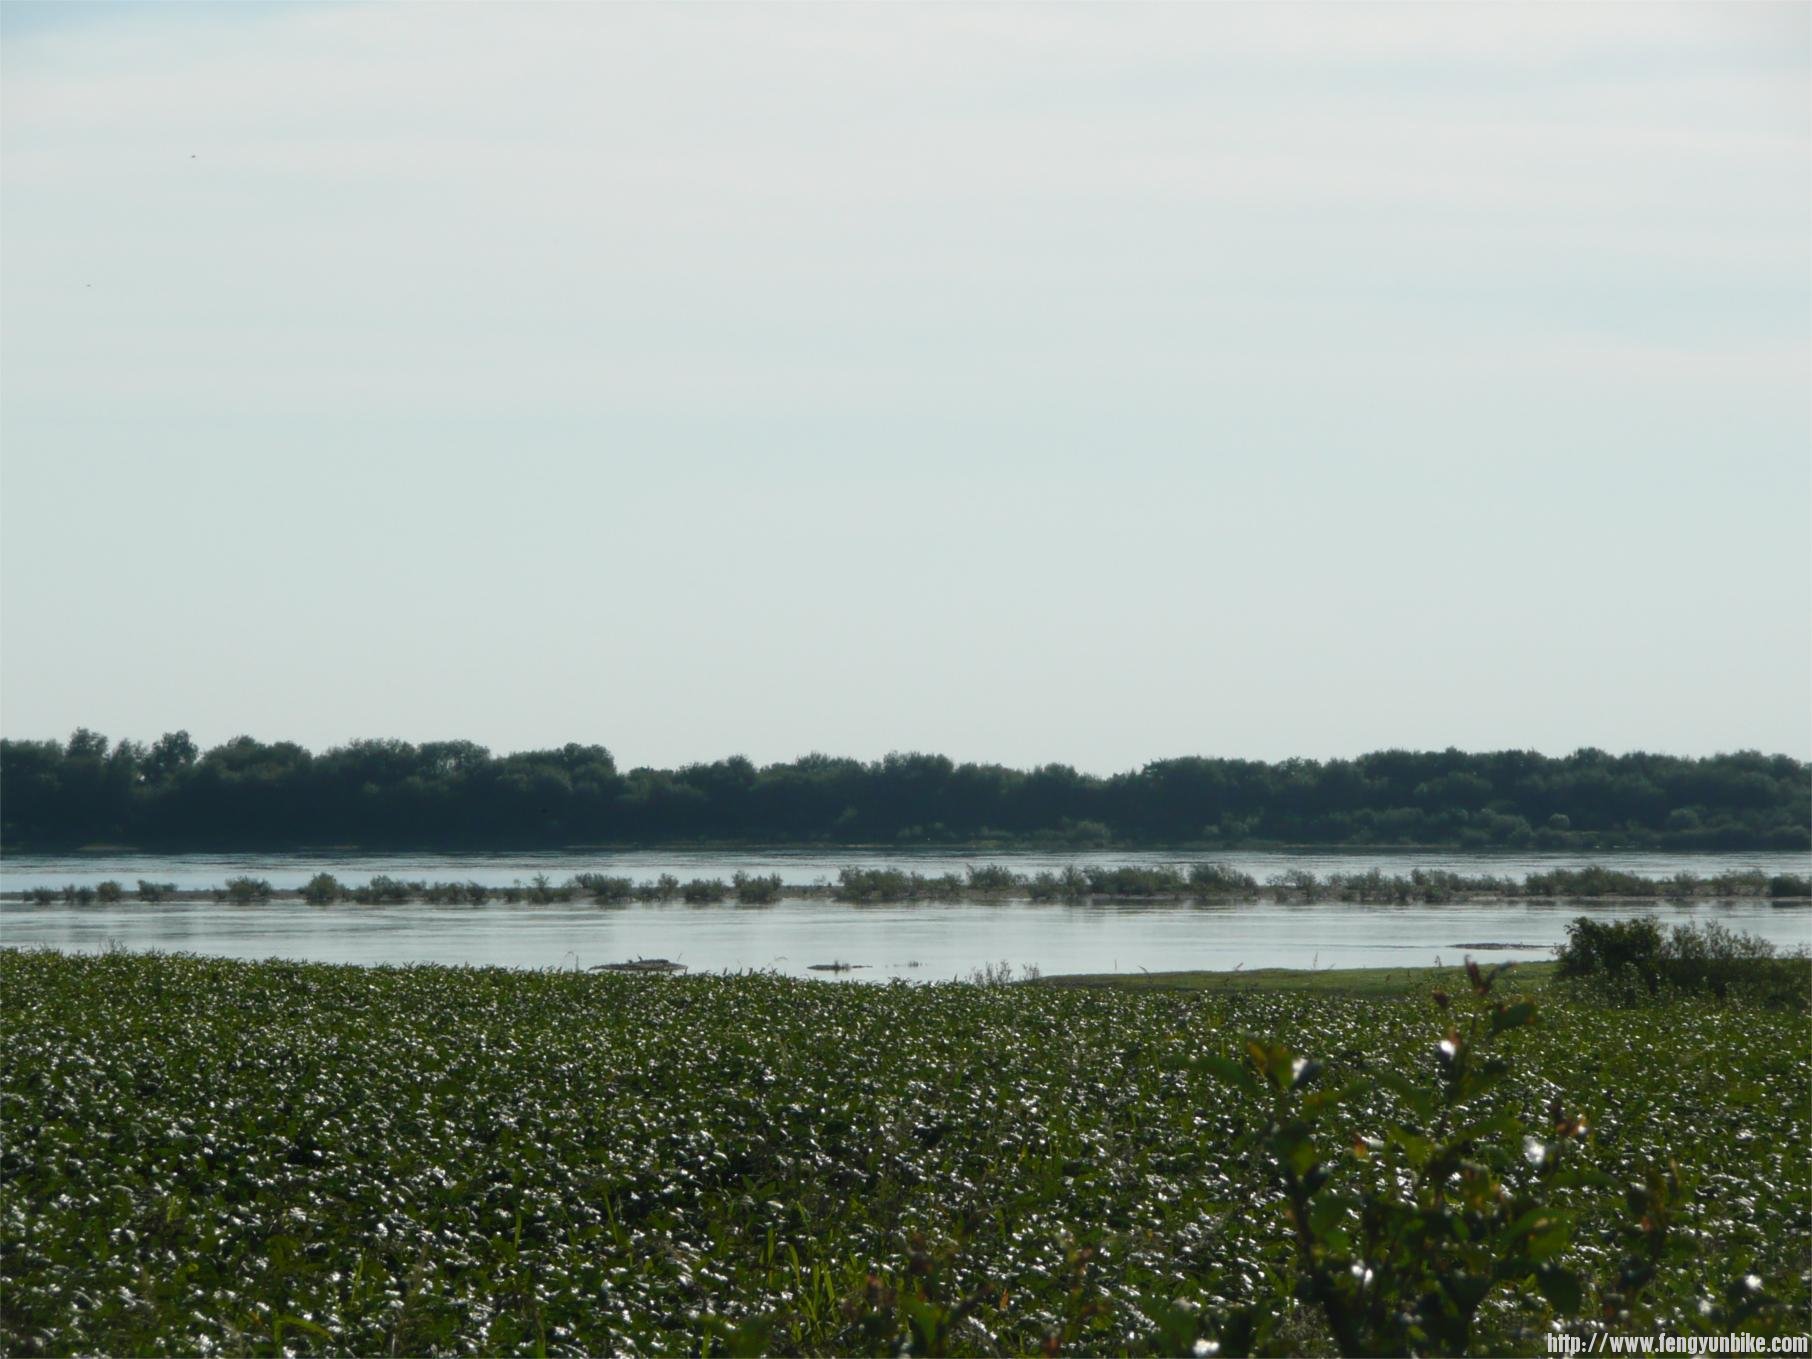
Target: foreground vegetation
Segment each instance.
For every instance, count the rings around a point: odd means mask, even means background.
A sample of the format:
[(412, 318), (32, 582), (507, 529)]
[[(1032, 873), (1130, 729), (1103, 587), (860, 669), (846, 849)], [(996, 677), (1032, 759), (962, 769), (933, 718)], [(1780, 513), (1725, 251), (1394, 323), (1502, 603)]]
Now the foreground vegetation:
[(0, 843), (12, 851), (113, 843), (165, 849), (261, 850), (356, 844), (367, 847), (522, 848), (583, 844), (742, 843), (1045, 845), (1167, 844), (1218, 847), (1289, 844), (1542, 848), (1801, 849), (1812, 846), (1812, 805), (1806, 764), (1783, 755), (1741, 752), (1696, 759), (1584, 749), (1556, 759), (1532, 752), (1382, 751), (1346, 761), (1172, 758), (1103, 779), (1054, 763), (1026, 771), (898, 752), (873, 763), (816, 755), (760, 768), (741, 756), (681, 768), (620, 771), (607, 748), (588, 744), (499, 756), (469, 742), (361, 741), (316, 754), (296, 744), (240, 737), (205, 752), (180, 730), (147, 745), (81, 729), (65, 741), (0, 741)]
[[(897, 868), (844, 868), (835, 884), (785, 884), (779, 876), (736, 872), (728, 882), (720, 878), (681, 881), (670, 873), (639, 882), (623, 876), (588, 871), (556, 884), (544, 873), (503, 888), (473, 882), (405, 880), (380, 875), (361, 885), (341, 881), (329, 872), (316, 873), (298, 892), (278, 892), (267, 879), (238, 875), (217, 888), (179, 892), (174, 884), (140, 880), (131, 897), (145, 903), (203, 897), (246, 906), (275, 899), (300, 899), (316, 905), (428, 903), (482, 905), (492, 902), (542, 904), (589, 900), (601, 905), (660, 902), (766, 904), (788, 897), (825, 897), (851, 903), (1021, 899), (1079, 901), (1102, 899), (1311, 902), (1329, 900), (1368, 904), (1448, 904), (1468, 901), (1529, 899), (1702, 901), (1762, 898), (1788, 905), (1812, 900), (1812, 876), (1734, 870), (1707, 877), (1682, 871), (1662, 880), (1596, 866), (1538, 872), (1519, 880), (1504, 876), (1468, 876), (1436, 869), (1389, 875), (1378, 869), (1320, 877), (1303, 869), (1272, 875), (1262, 887), (1254, 877), (1222, 863), (1204, 862), (1186, 866), (1075, 866), (1026, 874), (998, 864), (967, 867), (966, 874), (927, 875)], [(107, 905), (128, 899), (120, 881), (104, 881), (95, 886), (33, 887), (12, 895), (37, 904)]]
[(1541, 1352), (1551, 1331), (1808, 1331), (1810, 1035), (1802, 1014), (1678, 996), (1663, 1008), (1472, 971), (1370, 997), (1329, 991), (1172, 994), (1048, 986), (853, 986), (748, 976), (666, 979), (425, 967), (398, 969), (0, 951), (0, 1092), (7, 1146), (0, 1154), (0, 1349), (10, 1353), (833, 1353), (1220, 1352)]

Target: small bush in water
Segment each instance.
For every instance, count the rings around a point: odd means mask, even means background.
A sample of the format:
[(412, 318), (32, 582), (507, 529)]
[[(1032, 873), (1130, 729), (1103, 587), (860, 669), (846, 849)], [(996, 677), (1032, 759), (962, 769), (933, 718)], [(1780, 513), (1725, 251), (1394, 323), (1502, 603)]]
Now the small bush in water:
[(738, 902), (749, 904), (762, 904), (771, 903), (779, 899), (783, 885), (779, 874), (755, 876), (739, 871), (733, 875), (732, 886)]
[(243, 904), (268, 901), (274, 892), (268, 880), (246, 876), (238, 876), (227, 880), (223, 887), (215, 890), (215, 901), (229, 901), (235, 904)]
[(302, 899), (311, 904), (328, 904), (338, 901), (344, 892), (337, 878), (330, 873), (322, 872), (313, 876), (302, 888)]

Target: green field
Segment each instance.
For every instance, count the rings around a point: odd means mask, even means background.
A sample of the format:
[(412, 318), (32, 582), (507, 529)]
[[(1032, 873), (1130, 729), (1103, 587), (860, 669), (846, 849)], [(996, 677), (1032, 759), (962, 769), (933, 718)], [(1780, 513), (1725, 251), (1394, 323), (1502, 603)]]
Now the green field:
[[(1505, 1277), (1482, 1276), (1473, 1350), (1541, 1353), (1546, 1329), (1812, 1331), (1807, 1262), (1812, 1243), (1812, 1036), (1805, 1015), (1695, 1002), (1621, 1010), (1583, 1000), (1535, 975), (1509, 992), (1538, 1010), (1468, 1001), (1466, 981), (1405, 975), (1308, 974), (1292, 991), (1256, 975), (1168, 990), (1156, 976), (1129, 986), (870, 986), (752, 976), (663, 978), (425, 967), (402, 969), (0, 951), (0, 1220), (0, 1350), (11, 1354), (896, 1352), (1179, 1352), (1202, 1340), (1288, 1352), (1334, 1351), (1321, 1309), (1292, 1300), (1298, 1258), (1273, 1149), (1279, 1109), (1320, 1115), (1302, 1154), (1327, 1242), (1370, 1232), (1341, 1197), (1399, 1154), (1417, 1162), (1450, 1129), (1425, 1092), (1463, 1092), (1471, 1136), (1456, 1134), (1449, 1251), (1504, 1203), (1546, 1195)], [(1473, 1089), (1440, 1052), (1470, 1005), (1486, 1018), (1505, 1068)], [(1252, 1071), (1288, 1059), (1272, 1040), (1321, 1061), (1272, 1086)], [(1526, 1152), (1566, 1142), (1564, 1171)], [(1463, 1203), (1460, 1180), (1490, 1192)]]

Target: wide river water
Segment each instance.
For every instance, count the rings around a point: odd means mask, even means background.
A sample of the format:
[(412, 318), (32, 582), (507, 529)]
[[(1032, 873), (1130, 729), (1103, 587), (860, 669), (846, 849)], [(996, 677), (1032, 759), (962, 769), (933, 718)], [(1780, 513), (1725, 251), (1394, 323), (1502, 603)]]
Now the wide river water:
[[(668, 957), (695, 971), (766, 969), (797, 975), (944, 980), (1001, 962), (1050, 974), (1147, 970), (1421, 966), (1456, 962), (1469, 951), (1487, 960), (1546, 958), (1582, 907), (1564, 901), (1432, 906), (1366, 906), (1338, 903), (931, 903), (860, 905), (796, 898), (765, 906), (654, 904), (313, 906), (291, 901), (238, 908), (209, 901), (141, 905), (130, 899), (113, 907), (0, 903), (0, 945), (83, 951), (111, 948), (371, 964), (441, 963), (569, 968), (647, 957)], [(129, 890), (141, 878), (201, 889), (247, 873), (292, 890), (323, 869), (355, 884), (375, 875), (505, 885), (543, 873), (556, 883), (585, 870), (645, 879), (669, 872), (682, 879), (777, 873), (790, 885), (833, 881), (843, 866), (895, 866), (935, 874), (993, 861), (1025, 873), (1066, 865), (1187, 863), (1213, 856), (1262, 880), (1286, 870), (1405, 873), (1418, 868), (1513, 877), (1592, 863), (1657, 878), (1686, 870), (1705, 876), (1747, 868), (1804, 874), (1812, 866), (1804, 854), (1540, 854), (1264, 852), (1221, 855), (1161, 851), (947, 853), (855, 850), (667, 851), (493, 855), (123, 855), (13, 856), (0, 863), (0, 891), (120, 880)], [(1591, 906), (1600, 919), (1655, 914), (1666, 924), (1708, 919), (1763, 936), (1785, 949), (1812, 944), (1812, 912), (1752, 899), (1727, 903)], [(830, 975), (810, 970), (825, 963), (855, 963), (857, 970)]]

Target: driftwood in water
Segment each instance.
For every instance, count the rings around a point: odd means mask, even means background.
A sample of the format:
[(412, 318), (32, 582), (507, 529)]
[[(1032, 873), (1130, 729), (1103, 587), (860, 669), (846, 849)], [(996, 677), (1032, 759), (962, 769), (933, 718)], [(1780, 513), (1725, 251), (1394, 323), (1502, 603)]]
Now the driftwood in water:
[(686, 965), (662, 958), (639, 958), (631, 961), (595, 965), (587, 970), (621, 972), (646, 973), (668, 973), (686, 970)]

